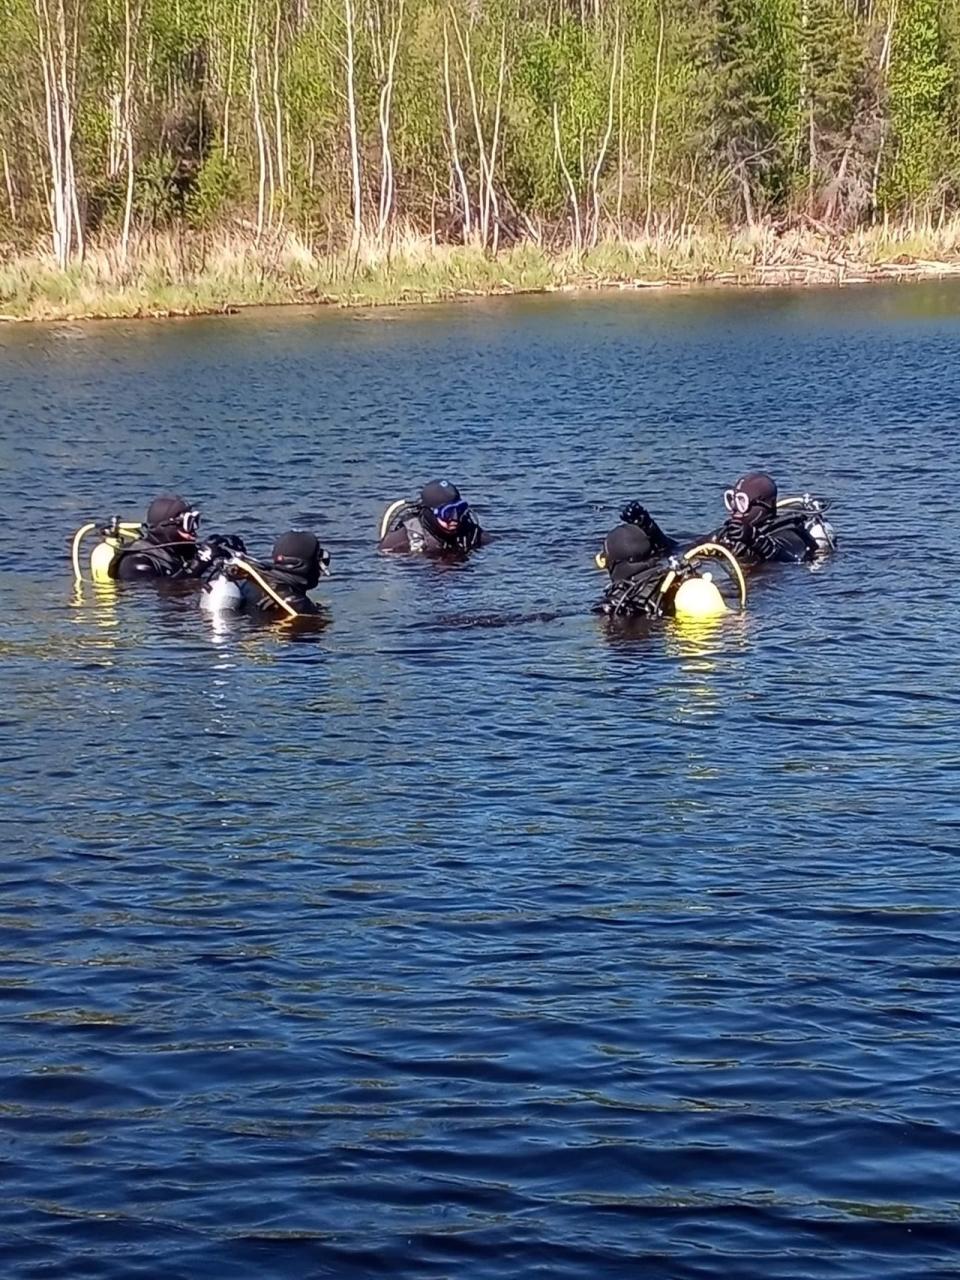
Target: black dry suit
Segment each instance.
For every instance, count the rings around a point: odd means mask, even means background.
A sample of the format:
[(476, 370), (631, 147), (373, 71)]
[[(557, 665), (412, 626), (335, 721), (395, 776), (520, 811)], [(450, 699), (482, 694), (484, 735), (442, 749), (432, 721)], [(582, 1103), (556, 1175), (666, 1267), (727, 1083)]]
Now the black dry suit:
[[(273, 549), (270, 566), (258, 568), (259, 575), (266, 581), (275, 594), (283, 600), (299, 615), (314, 615), (320, 612), (320, 608), (306, 593), (316, 587), (329, 559), (315, 535), (306, 532), (292, 531), (278, 537)], [(239, 585), (244, 604), (249, 609), (270, 616), (289, 616), (286, 610), (252, 577), (244, 576)]]
[(191, 522), (191, 508), (183, 498), (177, 495), (164, 495), (151, 502), (140, 537), (118, 551), (109, 568), (110, 577), (124, 581), (197, 578), (208, 563), (201, 558), (195, 532), (196, 518)]
[(610, 573), (610, 584), (594, 611), (609, 617), (627, 618), (659, 617), (672, 613), (673, 589), (664, 594), (661, 588), (670, 567), (667, 553), (668, 547), (657, 543), (638, 524), (620, 524), (606, 536), (600, 560)]
[[(387, 530), (381, 538), (379, 548), (384, 551), (420, 553), (433, 556), (456, 555), (463, 556), (484, 544), (485, 535), (456, 486), (444, 481), (435, 481), (423, 487), (418, 503), (405, 503), (390, 520)], [(451, 519), (441, 520), (440, 515), (449, 509)]]
[(803, 561), (813, 559), (824, 547), (810, 534), (809, 513), (793, 508), (777, 511), (778, 490), (775, 482), (767, 473), (757, 472), (743, 475), (727, 494), (731, 515), (709, 538), (728, 549), (743, 566), (752, 566), (771, 561)]

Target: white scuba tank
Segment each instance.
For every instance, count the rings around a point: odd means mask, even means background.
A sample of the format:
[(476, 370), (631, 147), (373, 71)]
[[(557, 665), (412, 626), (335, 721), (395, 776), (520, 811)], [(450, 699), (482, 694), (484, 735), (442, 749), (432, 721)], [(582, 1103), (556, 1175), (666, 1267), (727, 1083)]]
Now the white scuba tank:
[(237, 583), (221, 573), (215, 576), (202, 590), (200, 601), (201, 606), (204, 610), (214, 613), (231, 611), (239, 609), (242, 604), (242, 597), (240, 589)]
[(829, 552), (836, 549), (837, 541), (835, 532), (831, 524), (820, 514), (816, 514), (808, 519), (806, 523), (806, 529), (815, 542), (820, 551)]

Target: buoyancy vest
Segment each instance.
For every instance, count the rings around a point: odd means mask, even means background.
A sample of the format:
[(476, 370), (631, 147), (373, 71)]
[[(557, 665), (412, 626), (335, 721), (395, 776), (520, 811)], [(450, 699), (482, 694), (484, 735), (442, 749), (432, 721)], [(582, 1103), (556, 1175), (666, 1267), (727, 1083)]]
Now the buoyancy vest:
[(202, 567), (192, 545), (190, 558), (177, 555), (170, 545), (152, 542), (148, 537), (141, 537), (119, 549), (109, 567), (108, 573), (111, 578), (132, 579), (139, 577), (186, 578), (197, 576)]
[(808, 531), (806, 517), (800, 512), (792, 510), (776, 514), (758, 524), (748, 524), (730, 519), (711, 535), (711, 539), (730, 550), (742, 565), (756, 565), (771, 561), (800, 561), (812, 559), (820, 548)]
[[(278, 596), (300, 615), (317, 614), (320, 608), (308, 595), (305, 583), (296, 577), (275, 568), (268, 568), (258, 565), (258, 572)], [(252, 610), (275, 615), (283, 612), (279, 604), (252, 578), (244, 576), (239, 579), (240, 593), (245, 606)]]
[(653, 618), (662, 617), (669, 613), (672, 598), (680, 578), (665, 592), (661, 589), (671, 566), (665, 560), (658, 558), (646, 564), (624, 564), (617, 567), (611, 582), (594, 611), (609, 617), (630, 618)]

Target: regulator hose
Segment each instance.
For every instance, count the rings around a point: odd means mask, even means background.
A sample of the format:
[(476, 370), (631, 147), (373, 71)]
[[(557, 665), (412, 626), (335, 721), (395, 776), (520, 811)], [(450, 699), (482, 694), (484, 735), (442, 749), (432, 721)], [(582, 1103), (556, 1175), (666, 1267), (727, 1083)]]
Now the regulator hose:
[(119, 536), (126, 533), (134, 533), (139, 532), (142, 526), (139, 522), (124, 522), (114, 519), (113, 523), (106, 525), (100, 525), (96, 522), (86, 523), (77, 530), (73, 538), (71, 555), (76, 581), (81, 582), (83, 577), (80, 565), (80, 548), (83, 538), (90, 532), (99, 528), (103, 536)]
[(381, 540), (386, 536), (390, 519), (397, 510), (408, 504), (407, 499), (398, 499), (388, 506), (381, 520), (379, 536)]
[(83, 539), (88, 533), (97, 528), (97, 522), (90, 522), (80, 527), (76, 532), (73, 538), (72, 545), (72, 561), (76, 582), (82, 582), (82, 574), (80, 566), (79, 555), (80, 545)]
[(230, 562), (249, 575), (286, 613), (290, 619), (298, 618), (302, 616), (285, 600), (274, 590), (256, 568), (248, 561), (239, 556), (234, 556)]
[(746, 608), (746, 585), (742, 570), (735, 556), (725, 547), (718, 543), (707, 541), (683, 553), (683, 560), (689, 562), (699, 554), (719, 554), (727, 559), (732, 569), (734, 578), (738, 585), (740, 597), (740, 608)]

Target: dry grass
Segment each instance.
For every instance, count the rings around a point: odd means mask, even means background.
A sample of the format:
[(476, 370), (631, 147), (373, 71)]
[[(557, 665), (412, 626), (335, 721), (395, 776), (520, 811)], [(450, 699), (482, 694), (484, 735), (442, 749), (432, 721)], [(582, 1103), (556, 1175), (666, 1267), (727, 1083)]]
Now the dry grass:
[(862, 280), (912, 278), (960, 273), (960, 218), (937, 225), (878, 226), (840, 236), (809, 220), (785, 230), (768, 225), (729, 233), (689, 228), (662, 229), (648, 235), (609, 235), (580, 255), (567, 248), (548, 250), (531, 241), (508, 247), (492, 258), (477, 245), (438, 245), (414, 232), (395, 236), (388, 246), (365, 241), (355, 253), (318, 254), (292, 232), (258, 243), (247, 233), (227, 232), (205, 238), (150, 237), (134, 244), (125, 263), (114, 244), (91, 246), (83, 262), (62, 272), (43, 250), (0, 261), (0, 316), (9, 319), (54, 319), (209, 313), (256, 305), (321, 302), (342, 305), (381, 305), (554, 289), (719, 283), (759, 285), (846, 283)]

